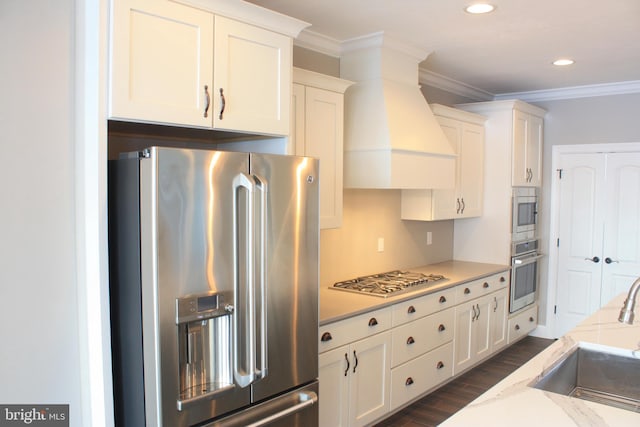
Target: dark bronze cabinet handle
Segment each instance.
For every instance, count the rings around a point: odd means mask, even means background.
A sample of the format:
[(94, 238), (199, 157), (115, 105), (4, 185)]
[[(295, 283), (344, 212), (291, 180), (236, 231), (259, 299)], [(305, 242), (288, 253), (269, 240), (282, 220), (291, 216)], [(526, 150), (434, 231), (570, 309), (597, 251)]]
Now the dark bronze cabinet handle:
[(501, 276), (499, 280), (501, 283), (502, 283), (506, 281), (505, 277)]
[(210, 105), (210, 97), (208, 89), (208, 85), (205, 85), (204, 87), (205, 97), (204, 115), (204, 119), (208, 117), (208, 112)]
[(353, 373), (355, 373), (358, 365), (358, 360), (357, 355), (355, 350), (354, 349), (353, 354), (355, 362), (353, 369)]
[(440, 360), (437, 364), (437, 366), (436, 366), (438, 370), (443, 368), (445, 366), (443, 362), (441, 361)]
[(440, 296), (439, 301), (441, 303), (445, 303), (447, 301), (445, 297), (446, 296)]
[(349, 369), (350, 367), (350, 363), (348, 357), (348, 353), (345, 353), (345, 359), (347, 364), (346, 369), (344, 373), (345, 378), (348, 374)]
[(414, 344), (415, 342), (414, 338), (411, 335), (407, 340), (406, 342), (408, 346), (409, 345)]
[(223, 114), (225, 110), (226, 102), (226, 100), (223, 92), (223, 88), (220, 88), (220, 93), (221, 107), (220, 111), (219, 118), (221, 121), (223, 118)]
[(440, 324), (438, 328), (439, 333), (440, 332), (445, 331), (446, 328), (445, 327), (443, 324)]
[(405, 382), (405, 385), (408, 386), (413, 384), (414, 382), (412, 378), (410, 377), (408, 377)]
[(468, 295), (468, 294), (472, 293), (471, 292), (469, 288), (465, 288), (464, 290), (464, 294)]
[(515, 330), (520, 330), (520, 327), (517, 323), (515, 326)]
[(378, 325), (378, 322), (376, 318), (371, 318), (368, 323), (369, 326), (372, 327)]
[(407, 313), (411, 314), (416, 312), (416, 310), (414, 306), (412, 305), (408, 307), (407, 312)]
[(534, 322), (535, 319), (532, 317), (530, 317), (529, 320), (530, 322)]
[(488, 282), (484, 282), (483, 284), (483, 288), (486, 289), (490, 287), (488, 286), (490, 286)]
[(324, 342), (326, 342), (332, 340), (332, 337), (330, 333), (329, 332), (325, 332), (321, 337), (321, 341)]

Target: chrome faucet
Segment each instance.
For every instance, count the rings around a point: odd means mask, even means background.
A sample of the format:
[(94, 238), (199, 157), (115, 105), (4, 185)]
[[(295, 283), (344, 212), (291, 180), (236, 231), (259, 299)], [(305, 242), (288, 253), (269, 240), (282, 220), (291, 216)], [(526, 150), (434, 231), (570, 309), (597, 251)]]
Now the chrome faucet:
[(619, 322), (628, 324), (632, 324), (634, 319), (634, 312), (636, 300), (636, 297), (640, 289), (640, 277), (634, 281), (629, 291), (627, 298), (624, 303), (624, 305), (620, 312), (618, 320)]

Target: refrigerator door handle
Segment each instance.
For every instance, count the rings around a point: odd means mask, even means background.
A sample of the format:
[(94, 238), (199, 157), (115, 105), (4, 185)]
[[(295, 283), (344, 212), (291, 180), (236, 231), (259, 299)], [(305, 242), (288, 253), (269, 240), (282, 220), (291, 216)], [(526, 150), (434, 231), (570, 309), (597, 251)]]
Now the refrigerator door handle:
[[(253, 222), (255, 182), (248, 174), (240, 173), (233, 179), (233, 251), (234, 273), (234, 300), (235, 310), (232, 324), (233, 342), (233, 366), (235, 383), (244, 388), (255, 381), (255, 313), (254, 254), (252, 242), (254, 233), (253, 228)], [(239, 229), (243, 225), (245, 229), (244, 255), (244, 283), (240, 283), (240, 266)], [(246, 189), (246, 210), (243, 224), (239, 224), (240, 210), (239, 205), (240, 189)], [(241, 331), (241, 317), (244, 317), (245, 331)], [(240, 301), (241, 292), (243, 296), (243, 305)]]
[(257, 379), (261, 379), (266, 377), (268, 372), (267, 359), (268, 350), (267, 345), (267, 246), (267, 203), (268, 183), (266, 179), (258, 175), (254, 174), (255, 186), (260, 195), (259, 226), (259, 231), (257, 234), (259, 241), (259, 257), (257, 266), (259, 270), (258, 274), (259, 288), (259, 296), (260, 302), (258, 308), (259, 312), (257, 316), (259, 323), (259, 340), (260, 344), (259, 365), (256, 369)]

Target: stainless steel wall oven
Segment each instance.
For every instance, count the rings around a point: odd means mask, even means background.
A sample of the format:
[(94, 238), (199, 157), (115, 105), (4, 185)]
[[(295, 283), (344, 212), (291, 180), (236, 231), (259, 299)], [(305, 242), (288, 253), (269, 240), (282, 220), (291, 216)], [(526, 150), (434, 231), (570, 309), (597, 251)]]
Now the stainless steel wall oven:
[(538, 253), (538, 240), (527, 240), (529, 241), (515, 242), (512, 245), (512, 262), (509, 312), (513, 313), (535, 302), (537, 297), (539, 261), (544, 255)]

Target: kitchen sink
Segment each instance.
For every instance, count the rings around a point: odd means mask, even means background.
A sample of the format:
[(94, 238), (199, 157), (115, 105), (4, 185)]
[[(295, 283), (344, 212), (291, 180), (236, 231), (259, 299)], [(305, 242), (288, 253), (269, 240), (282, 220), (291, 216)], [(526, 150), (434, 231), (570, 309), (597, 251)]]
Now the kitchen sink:
[(578, 347), (575, 351), (552, 367), (539, 381), (531, 385), (535, 388), (632, 411), (640, 413), (640, 359), (582, 347)]

